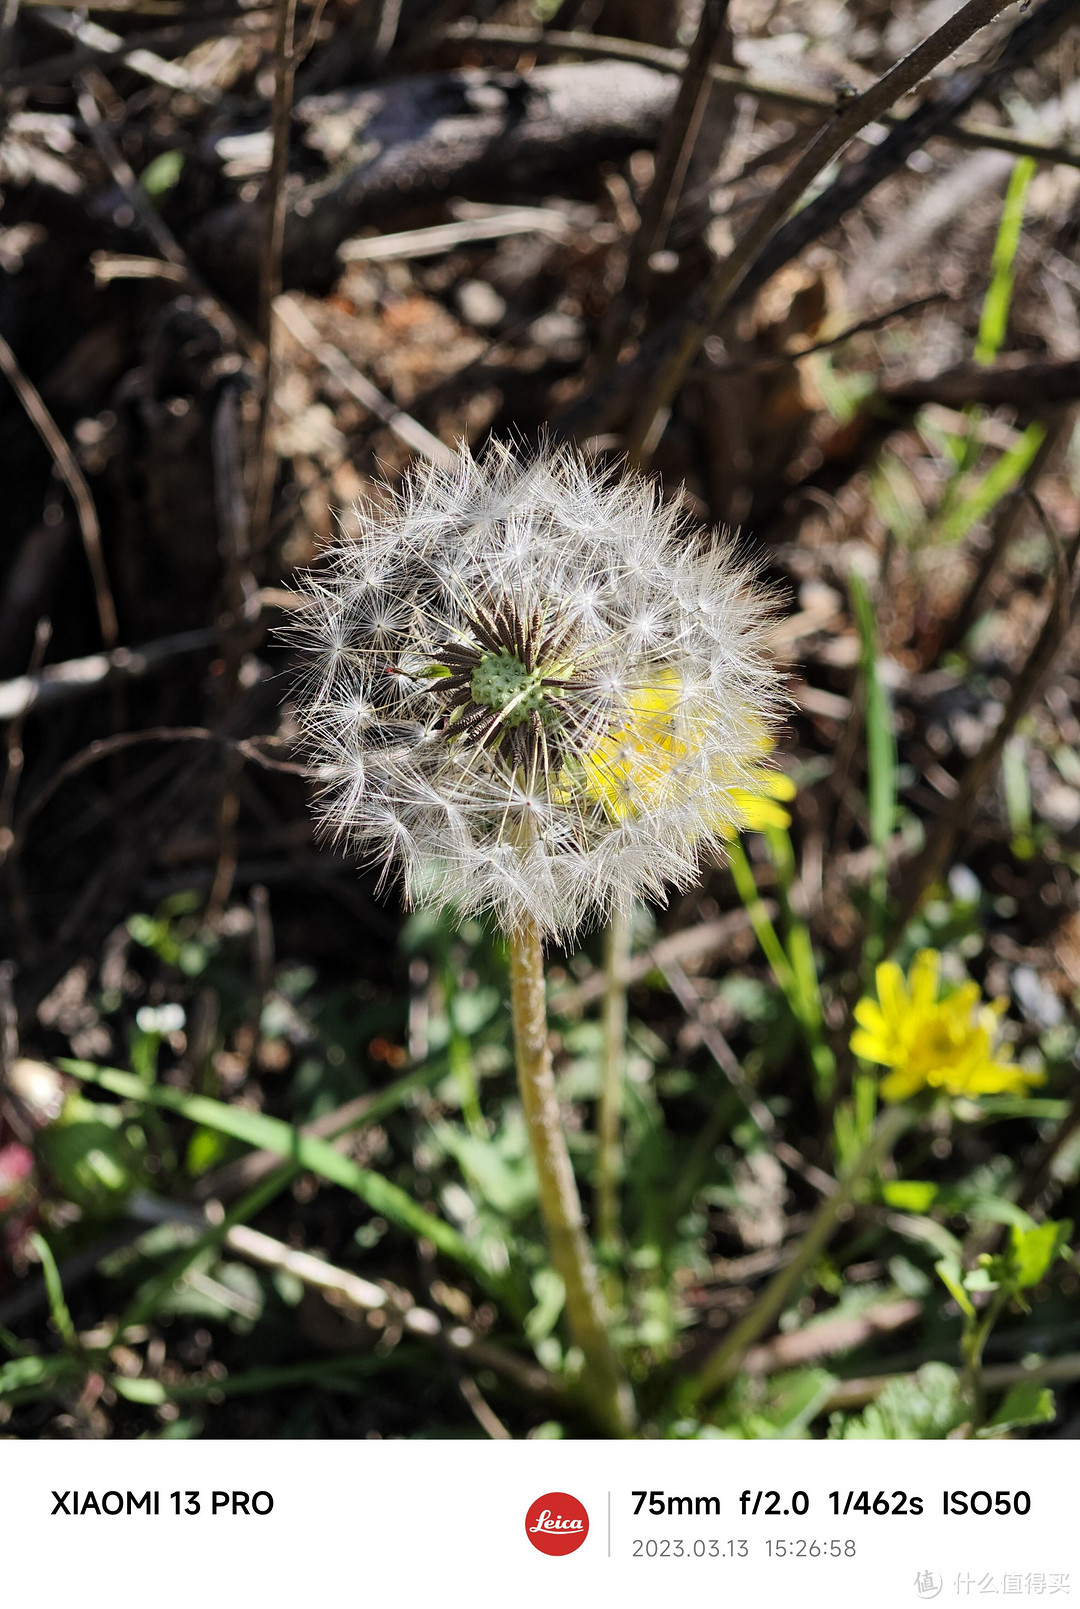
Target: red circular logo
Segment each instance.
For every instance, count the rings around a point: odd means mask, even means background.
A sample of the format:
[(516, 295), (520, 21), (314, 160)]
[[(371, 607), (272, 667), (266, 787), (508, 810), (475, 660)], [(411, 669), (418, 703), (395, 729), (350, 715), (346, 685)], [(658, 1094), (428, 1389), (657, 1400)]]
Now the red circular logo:
[(569, 1493), (555, 1491), (547, 1493), (535, 1500), (527, 1511), (525, 1526), (528, 1539), (539, 1551), (552, 1556), (562, 1556), (574, 1552), (586, 1539), (589, 1528), (588, 1514), (583, 1504)]

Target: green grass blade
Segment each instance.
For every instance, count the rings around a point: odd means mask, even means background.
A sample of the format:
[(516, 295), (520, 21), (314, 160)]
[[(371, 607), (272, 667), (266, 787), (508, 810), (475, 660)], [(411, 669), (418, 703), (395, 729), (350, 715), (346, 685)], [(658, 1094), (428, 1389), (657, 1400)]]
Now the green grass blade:
[(785, 827), (767, 826), (764, 834), (777, 874), (785, 926), (786, 950), (800, 1004), (798, 1015), (810, 1053), (817, 1098), (824, 1103), (830, 1101), (835, 1083), (836, 1061), (825, 1035), (824, 1011), (817, 965), (810, 928), (794, 909), (791, 897), (796, 879), (796, 860), (790, 834)]
[(66, 1347), (74, 1352), (78, 1347), (78, 1337), (65, 1300), (59, 1271), (51, 1249), (43, 1236), (35, 1232), (29, 1238), (40, 1260), (52, 1319)]
[(355, 1391), (357, 1383), (390, 1367), (409, 1368), (427, 1366), (431, 1354), (416, 1347), (398, 1347), (388, 1354), (346, 1355), (329, 1359), (318, 1359), (291, 1365), (261, 1368), (209, 1380), (167, 1383), (148, 1377), (127, 1378), (117, 1375), (110, 1377), (110, 1384), (119, 1396), (130, 1402), (144, 1406), (158, 1406), (170, 1402), (197, 1402), (211, 1396), (260, 1395), (267, 1392), (313, 1386), (323, 1390)]
[[(737, 891), (748, 914), (757, 940), (806, 1042), (815, 1076), (818, 1094), (826, 1098), (831, 1091), (835, 1073), (835, 1058), (825, 1039), (820, 994), (810, 935), (804, 924), (790, 916), (782, 866), (779, 873), (785, 908), (789, 916), (789, 945), (794, 944), (790, 954), (771, 921), (758, 891), (752, 870), (740, 840), (736, 839), (727, 848), (728, 860)], [(786, 840), (790, 856), (790, 840), (782, 829), (776, 829)]]
[(1019, 158), (1013, 167), (992, 256), (991, 278), (983, 304), (975, 349), (975, 361), (986, 366), (994, 362), (1004, 344), (1015, 281), (1015, 260), (1021, 236), (1028, 187), (1036, 171), (1036, 162), (1030, 158)]
[(58, 1064), (71, 1075), (98, 1085), (125, 1099), (165, 1107), (192, 1122), (236, 1138), (254, 1148), (272, 1151), (300, 1167), (339, 1185), (360, 1197), (371, 1209), (415, 1237), (425, 1237), (445, 1255), (469, 1269), (480, 1280), (502, 1297), (508, 1294), (506, 1283), (484, 1266), (455, 1228), (422, 1209), (404, 1190), (340, 1153), (329, 1142), (304, 1134), (280, 1119), (159, 1085), (147, 1086), (133, 1074), (84, 1062), (64, 1060)]
[(1046, 436), (1046, 427), (1037, 421), (1028, 425), (1019, 438), (1010, 448), (1001, 454), (971, 490), (953, 502), (938, 524), (936, 536), (943, 543), (958, 543), (981, 520), (987, 517), (1020, 481), (1034, 460)]
[(897, 802), (897, 755), (894, 725), (889, 697), (879, 672), (876, 623), (867, 588), (861, 577), (853, 571), (848, 582), (861, 648), (861, 667), (864, 693), (867, 760), (867, 794), (870, 842), (879, 852), (878, 864), (869, 884), (870, 920), (865, 960), (870, 968), (882, 955), (888, 888), (886, 850), (895, 825)]

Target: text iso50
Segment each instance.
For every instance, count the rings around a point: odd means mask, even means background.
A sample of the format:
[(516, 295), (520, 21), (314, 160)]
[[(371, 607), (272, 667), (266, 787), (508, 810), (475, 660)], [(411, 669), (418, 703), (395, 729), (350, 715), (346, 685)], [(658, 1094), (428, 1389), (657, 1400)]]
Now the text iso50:
[(943, 1492), (942, 1512), (946, 1516), (969, 1514), (979, 1516), (991, 1515), (1002, 1516), (1013, 1514), (1023, 1517), (1030, 1512), (1031, 1502), (1030, 1495), (1025, 1491), (952, 1490)]

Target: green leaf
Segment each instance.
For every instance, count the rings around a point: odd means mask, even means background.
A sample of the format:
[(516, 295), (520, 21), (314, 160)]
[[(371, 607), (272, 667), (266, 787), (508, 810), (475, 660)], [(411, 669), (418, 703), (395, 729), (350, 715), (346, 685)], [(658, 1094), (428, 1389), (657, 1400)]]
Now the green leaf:
[(40, 1394), (49, 1391), (72, 1376), (78, 1368), (77, 1361), (68, 1354), (50, 1355), (51, 1356), (28, 1355), (15, 1359), (0, 1367), (0, 1401), (8, 1402), (20, 1394)]
[(475, 1195), (480, 1195), (500, 1216), (515, 1219), (534, 1206), (537, 1198), (536, 1177), (531, 1155), (513, 1155), (513, 1135), (502, 1134), (482, 1140), (447, 1123), (438, 1126), (435, 1132), (440, 1142), (457, 1161)]
[(941, 1363), (927, 1363), (914, 1376), (899, 1376), (889, 1381), (875, 1401), (859, 1416), (832, 1415), (828, 1433), (829, 1439), (917, 1439), (944, 1439), (969, 1416), (970, 1409), (964, 1401), (956, 1371)]
[(775, 1377), (770, 1382), (769, 1402), (756, 1416), (767, 1421), (776, 1437), (796, 1438), (822, 1410), (838, 1383), (837, 1378), (824, 1368), (812, 1367)]
[(881, 1191), (882, 1200), (888, 1205), (903, 1211), (921, 1214), (927, 1213), (938, 1195), (938, 1186), (928, 1181), (899, 1180), (882, 1182)]
[(165, 194), (178, 182), (184, 163), (183, 153), (178, 150), (171, 150), (162, 153), (149, 163), (140, 176), (140, 184), (149, 196), (156, 199)]
[(38, 1153), (55, 1180), (59, 1193), (90, 1212), (105, 1214), (114, 1213), (128, 1195), (143, 1182), (139, 1144), (142, 1136), (125, 1123), (124, 1114), (115, 1107), (92, 1102), (79, 1095), (68, 1100), (60, 1117), (41, 1131), (36, 1142)]
[(1066, 1247), (1072, 1231), (1072, 1221), (1065, 1220), (1058, 1222), (1049, 1221), (1025, 1230), (1013, 1226), (1011, 1253), (1009, 1260), (1012, 1280), (1019, 1289), (1028, 1289), (1039, 1284), (1052, 1264)]
[(1015, 1429), (1052, 1422), (1056, 1416), (1056, 1406), (1053, 1392), (1036, 1380), (1021, 1381), (1012, 1387), (982, 1434), (986, 1435), (1001, 1434)]
[(185, 1160), (186, 1170), (190, 1177), (197, 1178), (219, 1163), (223, 1161), (229, 1150), (227, 1137), (204, 1126), (199, 1126), (192, 1135), (187, 1148)]
[(561, 1277), (550, 1266), (535, 1270), (531, 1282), (536, 1300), (536, 1304), (526, 1317), (524, 1323), (525, 1332), (531, 1344), (535, 1347), (552, 1333), (562, 1312), (565, 1301), (565, 1286)]

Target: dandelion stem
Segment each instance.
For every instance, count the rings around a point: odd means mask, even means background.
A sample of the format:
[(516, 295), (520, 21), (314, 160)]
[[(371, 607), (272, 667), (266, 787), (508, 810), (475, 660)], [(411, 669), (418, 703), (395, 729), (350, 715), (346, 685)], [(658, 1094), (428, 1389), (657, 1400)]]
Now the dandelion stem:
[(619, 1243), (619, 1178), (621, 1170), (620, 1132), (627, 1043), (627, 995), (626, 972), (631, 950), (632, 913), (617, 908), (612, 914), (604, 939), (603, 1055), (601, 1086), (597, 1119), (596, 1205), (598, 1242), (603, 1252), (613, 1253)]
[(571, 1335), (584, 1356), (583, 1392), (593, 1411), (610, 1433), (626, 1436), (632, 1428), (632, 1399), (608, 1333), (608, 1319), (594, 1261), (585, 1233), (581, 1205), (559, 1113), (548, 1041), (543, 956), (537, 924), (527, 920), (509, 939), (513, 1025), (518, 1078), (538, 1180), (539, 1202), (554, 1268), (563, 1281), (566, 1295), (566, 1315)]
[(821, 1202), (791, 1261), (776, 1274), (749, 1310), (731, 1330), (708, 1359), (687, 1392), (689, 1403), (703, 1402), (720, 1390), (736, 1373), (749, 1347), (779, 1316), (798, 1285), (831, 1238), (854, 1199), (862, 1182), (888, 1157), (913, 1117), (906, 1107), (898, 1105), (886, 1109), (864, 1147), (842, 1176), (835, 1192)]

